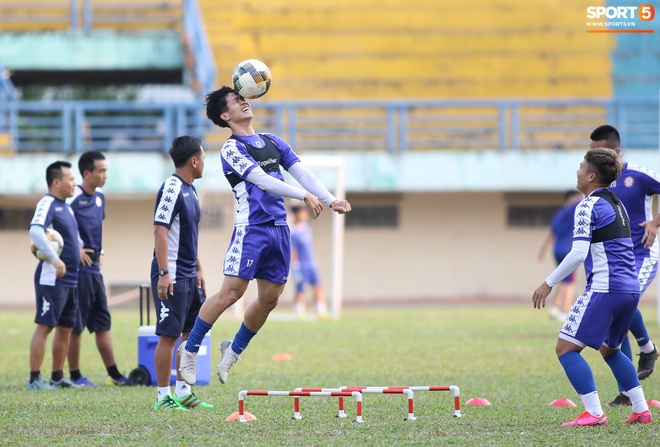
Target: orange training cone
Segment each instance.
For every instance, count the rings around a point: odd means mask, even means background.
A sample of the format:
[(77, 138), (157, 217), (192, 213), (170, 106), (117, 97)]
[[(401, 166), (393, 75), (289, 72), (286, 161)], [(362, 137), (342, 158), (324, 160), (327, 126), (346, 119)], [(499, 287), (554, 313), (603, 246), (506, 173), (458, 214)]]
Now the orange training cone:
[(576, 407), (576, 404), (569, 399), (567, 398), (560, 398), (552, 401), (549, 405), (549, 406), (558, 407)]
[(491, 406), (491, 403), (487, 400), (483, 398), (470, 398), (466, 403), (466, 405), (477, 406)]
[[(238, 411), (233, 413), (228, 417), (227, 417), (226, 421), (238, 421), (239, 419), (239, 415)], [(244, 417), (246, 421), (252, 421), (256, 420), (256, 417), (250, 413), (246, 411), (244, 413)]]
[(647, 403), (649, 407), (660, 407), (660, 401), (656, 400), (647, 400)]
[(275, 361), (288, 361), (293, 359), (293, 357), (291, 354), (287, 353), (279, 353), (274, 355), (273, 354), (272, 360)]

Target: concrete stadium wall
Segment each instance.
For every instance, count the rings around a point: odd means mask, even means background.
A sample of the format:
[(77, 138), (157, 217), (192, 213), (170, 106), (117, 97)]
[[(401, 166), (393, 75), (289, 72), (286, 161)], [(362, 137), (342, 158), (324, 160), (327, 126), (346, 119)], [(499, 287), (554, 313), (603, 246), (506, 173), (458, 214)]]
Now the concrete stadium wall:
[[(507, 194), (499, 192), (486, 193), (404, 193), (399, 196), (400, 218), (399, 227), (394, 229), (347, 229), (345, 234), (344, 293), (345, 303), (362, 302), (381, 303), (393, 300), (431, 300), (439, 298), (471, 298), (478, 296), (496, 302), (502, 298), (528, 299), (533, 291), (554, 267), (552, 260), (537, 262), (537, 253), (546, 235), (546, 228), (508, 228), (506, 221)], [(152, 223), (153, 198), (146, 196), (128, 200), (110, 197), (107, 202), (104, 278), (111, 291), (121, 286), (135, 286), (148, 280), (153, 248)], [(0, 238), (0, 279), (4, 287), (0, 300), (0, 306), (31, 306), (34, 300), (33, 275), (36, 263), (28, 249), (29, 237), (26, 231), (3, 232)], [(232, 230), (233, 197), (225, 196), (213, 202), (204, 197), (205, 207), (225, 216), (217, 230), (204, 229), (200, 235), (200, 255), (205, 269), (209, 292), (217, 291), (222, 281), (222, 263)], [(327, 283), (330, 277), (331, 225), (330, 213), (326, 210), (318, 220), (312, 223), (316, 252), (323, 278)], [(364, 206), (377, 200), (378, 195), (361, 194), (354, 197), (354, 207)], [(282, 299), (282, 307), (289, 306), (293, 303), (290, 284)], [(545, 194), (542, 203), (559, 203), (562, 194), (550, 195), (551, 202)], [(38, 198), (21, 198), (22, 205), (33, 208)], [(648, 292), (649, 298), (657, 295), (657, 281)], [(255, 295), (253, 287), (246, 296), (246, 301), (253, 299)]]

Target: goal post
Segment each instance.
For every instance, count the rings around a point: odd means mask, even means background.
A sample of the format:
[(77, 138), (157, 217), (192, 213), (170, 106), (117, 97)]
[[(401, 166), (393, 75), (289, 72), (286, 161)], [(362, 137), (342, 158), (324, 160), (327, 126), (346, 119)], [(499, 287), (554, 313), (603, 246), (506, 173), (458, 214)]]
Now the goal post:
[[(344, 234), (345, 224), (345, 215), (330, 211), (332, 215), (331, 222), (331, 247), (330, 278), (326, 283), (329, 289), (327, 294), (331, 317), (335, 320), (339, 319), (342, 311), (343, 297)], [(301, 156), (301, 160), (308, 169), (313, 172), (326, 187), (339, 199), (345, 199), (345, 159), (337, 156)], [(286, 174), (287, 181), (298, 184), (292, 177)]]

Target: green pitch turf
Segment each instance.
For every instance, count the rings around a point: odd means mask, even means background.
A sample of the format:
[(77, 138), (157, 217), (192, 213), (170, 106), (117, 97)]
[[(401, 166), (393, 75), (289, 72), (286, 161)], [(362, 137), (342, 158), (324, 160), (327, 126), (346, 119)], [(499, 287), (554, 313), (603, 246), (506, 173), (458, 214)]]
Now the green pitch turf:
[[(225, 386), (214, 378), (209, 386), (195, 387), (196, 394), (216, 408), (183, 412), (154, 412), (155, 387), (116, 388), (105, 386), (95, 389), (32, 392), (27, 390), (29, 341), (33, 330), (32, 311), (3, 311), (0, 315), (2, 346), (0, 357), (0, 445), (75, 446), (252, 446), (411, 446), (415, 445), (486, 446), (645, 446), (660, 445), (660, 410), (653, 409), (657, 419), (650, 425), (625, 426), (620, 422), (630, 414), (630, 408), (606, 409), (610, 427), (560, 427), (560, 423), (572, 419), (581, 412), (580, 402), (564, 375), (553, 351), (560, 323), (549, 319), (547, 311), (536, 311), (529, 305), (476, 306), (396, 307), (345, 310), (341, 321), (270, 321), (243, 355), (243, 363), (235, 365)], [(297, 387), (334, 387), (344, 385), (455, 385), (460, 386), (463, 418), (453, 418), (453, 396), (447, 392), (415, 392), (415, 421), (403, 421), (408, 411), (404, 396), (364, 395), (363, 424), (351, 422), (355, 412), (354, 399), (346, 399), (347, 419), (336, 419), (337, 399), (313, 397), (301, 398), (303, 421), (294, 421), (291, 397), (246, 397), (246, 409), (259, 419), (251, 423), (225, 422), (226, 418), (237, 409), (237, 393), (242, 389), (292, 390)], [(127, 373), (137, 366), (137, 311), (119, 310), (113, 311), (113, 338), (118, 367)], [(609, 369), (595, 351), (588, 350), (585, 356), (592, 366), (603, 403), (609, 402), (618, 393)], [(92, 381), (103, 384), (106, 376), (91, 335), (83, 335), (82, 372)], [(222, 318), (212, 330), (212, 346), (234, 334), (240, 322)], [(648, 399), (660, 399), (660, 370), (643, 383)], [(643, 308), (653, 339), (660, 342), (660, 333), (655, 322), (655, 307)], [(555, 408), (547, 406), (553, 399), (565, 397), (572, 399), (579, 408)], [(493, 404), (489, 407), (468, 407), (463, 404), (472, 397), (483, 397)], [(50, 375), (50, 342), (41, 374)], [(294, 357), (289, 361), (272, 361), (272, 355), (287, 352)], [(214, 352), (213, 364), (219, 361), (219, 352)]]

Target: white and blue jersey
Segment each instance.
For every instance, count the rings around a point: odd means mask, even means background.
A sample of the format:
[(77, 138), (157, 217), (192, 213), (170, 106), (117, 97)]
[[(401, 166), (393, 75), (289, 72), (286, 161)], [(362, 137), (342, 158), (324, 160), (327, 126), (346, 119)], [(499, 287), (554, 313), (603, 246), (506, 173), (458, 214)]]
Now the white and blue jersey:
[(81, 265), (80, 271), (91, 273), (100, 273), (100, 269), (98, 258), (102, 249), (102, 241), (103, 223), (105, 216), (104, 208), (105, 206), (105, 199), (100, 187), (91, 195), (87, 194), (81, 186), (77, 184), (73, 197), (66, 200), (73, 210), (78, 224), (79, 233), (83, 244), (83, 248), (93, 249), (96, 256), (92, 257), (96, 260), (89, 266)]
[(603, 345), (613, 348), (619, 347), (626, 336), (640, 297), (640, 291), (630, 230), (630, 224), (625, 208), (615, 194), (605, 188), (593, 192), (579, 203), (575, 211), (574, 228), (574, 242), (584, 241), (589, 242), (589, 250), (584, 261), (587, 284), (584, 292), (577, 298), (563, 324), (558, 337), (582, 347), (589, 346), (597, 350)]
[(256, 134), (248, 136), (233, 136), (226, 141), (221, 150), (222, 169), (231, 186), (237, 202), (236, 225), (244, 225), (259, 224), (271, 222), (278, 226), (286, 225), (286, 211), (283, 197), (264, 191), (255, 185), (245, 180), (247, 176), (255, 167), (259, 166), (269, 175), (279, 180), (284, 181), (280, 166), (286, 170), (300, 159), (284, 140), (274, 135), (268, 134)]
[(626, 162), (621, 174), (617, 180), (610, 185), (610, 189), (616, 194), (624, 205), (629, 215), (631, 226), (631, 233), (636, 257), (650, 257), (658, 260), (658, 238), (650, 248), (645, 248), (641, 241), (644, 234), (644, 228), (639, 224), (652, 219), (652, 199), (654, 194), (660, 194), (660, 177), (652, 171)]
[(630, 224), (624, 207), (614, 194), (608, 190), (597, 190), (581, 201), (576, 208), (574, 223), (574, 241), (581, 240), (590, 241), (590, 247), (584, 265), (587, 282), (586, 291), (605, 292), (639, 292), (639, 283), (636, 270), (632, 244)]
[(47, 193), (38, 203), (30, 226), (39, 226), (45, 229), (50, 227), (59, 232), (63, 239), (63, 248), (59, 257), (66, 266), (66, 274), (60, 278), (56, 278), (56, 269), (50, 262), (40, 261), (35, 272), (35, 284), (40, 285), (72, 287), (76, 287), (80, 260), (78, 226), (72, 209), (67, 203)]
[[(194, 186), (185, 182), (178, 175), (174, 174), (163, 183), (159, 190), (156, 202), (154, 218), (154, 225), (159, 225), (168, 228), (168, 270), (173, 283), (180, 279), (191, 279), (197, 277), (198, 241), (198, 227), (201, 216), (201, 210), (198, 197)], [(154, 253), (151, 272), (152, 280), (157, 280), (159, 267)]]

